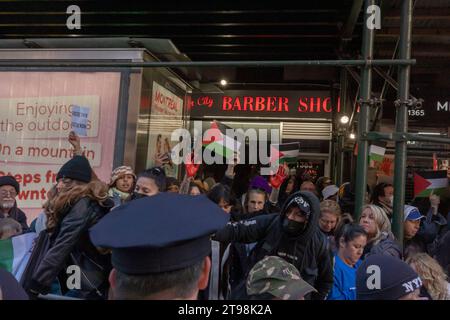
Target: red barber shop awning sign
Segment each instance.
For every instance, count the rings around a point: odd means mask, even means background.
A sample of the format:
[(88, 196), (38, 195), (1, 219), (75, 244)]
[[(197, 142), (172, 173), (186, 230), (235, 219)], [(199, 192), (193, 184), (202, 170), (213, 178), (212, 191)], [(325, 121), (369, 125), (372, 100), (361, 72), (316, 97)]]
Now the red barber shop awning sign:
[(276, 91), (272, 92), (264, 91), (227, 91), (222, 94), (193, 94), (188, 99), (188, 104), (190, 111), (192, 117), (214, 116), (221, 117), (233, 116), (252, 117), (309, 118), (323, 118), (330, 119), (334, 113), (340, 113), (340, 100), (337, 96), (333, 103), (328, 91)]

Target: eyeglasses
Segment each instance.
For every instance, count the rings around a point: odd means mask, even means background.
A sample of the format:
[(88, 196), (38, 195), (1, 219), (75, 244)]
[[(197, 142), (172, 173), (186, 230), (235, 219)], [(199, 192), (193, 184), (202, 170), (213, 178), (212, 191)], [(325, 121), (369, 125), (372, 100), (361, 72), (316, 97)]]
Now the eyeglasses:
[(17, 196), (17, 192), (15, 190), (13, 191), (6, 191), (4, 190), (0, 192), (0, 195), (3, 197), (7, 197), (8, 195), (12, 197), (16, 197)]

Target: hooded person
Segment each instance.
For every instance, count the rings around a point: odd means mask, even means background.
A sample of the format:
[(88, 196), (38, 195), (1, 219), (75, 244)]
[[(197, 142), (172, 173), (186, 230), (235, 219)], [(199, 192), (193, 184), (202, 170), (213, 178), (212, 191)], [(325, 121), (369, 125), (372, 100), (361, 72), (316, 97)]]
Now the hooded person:
[(28, 230), (27, 219), (25, 213), (17, 207), (17, 203), (16, 198), (19, 194), (20, 190), (20, 186), (16, 179), (12, 176), (7, 176), (0, 177), (0, 219), (5, 218), (10, 218), (18, 222), (21, 226), (23, 231), (25, 232)]
[[(270, 255), (280, 257), (295, 266), (299, 271), (302, 278), (318, 291), (307, 295), (305, 299), (324, 299), (332, 287), (333, 281), (333, 269), (330, 250), (325, 236), (319, 229), (318, 222), (320, 211), (318, 198), (313, 193), (306, 191), (298, 191), (287, 198), (280, 214), (273, 214), (257, 216), (251, 219), (235, 223), (231, 223), (216, 233), (214, 239), (223, 242), (229, 242), (234, 241), (246, 243), (258, 242), (250, 254), (247, 274), (255, 264)], [(232, 293), (232, 298), (239, 298), (239, 293)]]

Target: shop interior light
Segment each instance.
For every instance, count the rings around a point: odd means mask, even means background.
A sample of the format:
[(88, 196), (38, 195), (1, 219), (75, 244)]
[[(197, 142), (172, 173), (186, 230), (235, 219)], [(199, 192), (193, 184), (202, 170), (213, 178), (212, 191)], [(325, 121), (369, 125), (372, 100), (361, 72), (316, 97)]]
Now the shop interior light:
[(223, 79), (219, 81), (221, 82), (219, 83), (223, 86), (226, 86), (228, 82), (226, 81), (228, 80)]
[(345, 115), (340, 118), (340, 123), (343, 124), (347, 124), (349, 121), (350, 120), (348, 116), (346, 115)]
[(357, 136), (353, 133), (350, 133), (349, 136), (350, 139), (354, 140), (356, 137)]
[(440, 135), (440, 133), (434, 132), (418, 132), (418, 134), (423, 135)]

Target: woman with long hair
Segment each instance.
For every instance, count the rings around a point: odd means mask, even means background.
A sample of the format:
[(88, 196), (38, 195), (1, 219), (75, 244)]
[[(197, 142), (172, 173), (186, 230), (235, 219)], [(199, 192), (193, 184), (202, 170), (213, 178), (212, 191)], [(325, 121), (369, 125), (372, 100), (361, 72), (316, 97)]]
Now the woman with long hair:
[(425, 253), (418, 253), (405, 260), (418, 274), (422, 280), (423, 284), (424, 295), (428, 295), (432, 300), (450, 300), (450, 286), (447, 281), (447, 277), (442, 268), (437, 262), (437, 261), (427, 254)]
[(376, 205), (367, 205), (363, 207), (359, 223), (361, 226), (368, 234), (367, 240), (367, 244), (364, 250), (363, 257), (365, 257), (370, 254), (378, 254), (376, 253), (391, 255), (395, 257), (402, 258), (402, 251), (396, 242), (391, 230), (391, 224), (388, 217), (383, 209)]
[(52, 283), (59, 278), (61, 285), (68, 283), (65, 278), (69, 276), (72, 271), (68, 267), (74, 265), (78, 267), (81, 273), (80, 286), (68, 287), (62, 286), (62, 292), (69, 296), (90, 299), (104, 299), (107, 289), (107, 280), (110, 269), (110, 257), (100, 253), (90, 241), (88, 233), (89, 228), (99, 221), (113, 207), (113, 202), (108, 196), (108, 185), (96, 179), (92, 179), (92, 170), (87, 159), (82, 156), (75, 156), (63, 165), (57, 175), (57, 194), (44, 205), (47, 218), (47, 228), (50, 238), (50, 245), (33, 275), (29, 291), (33, 295), (49, 293)]

